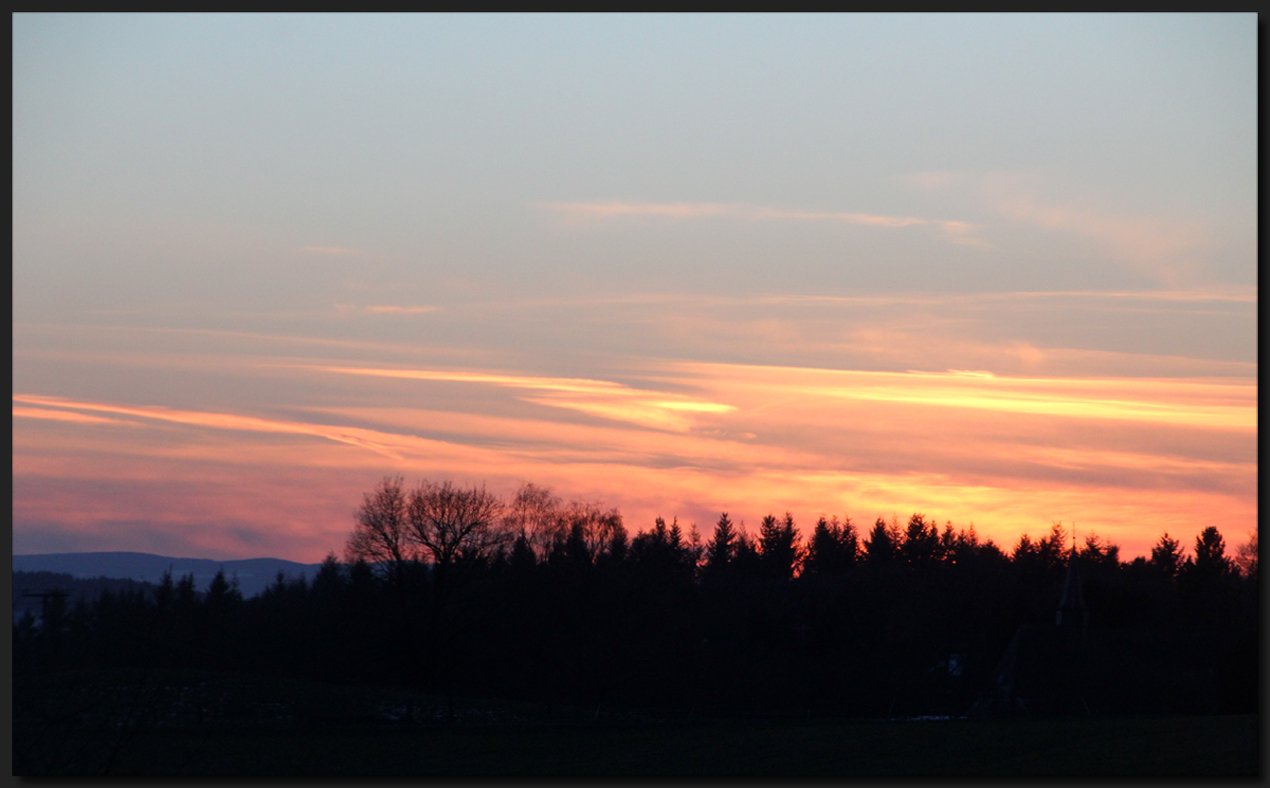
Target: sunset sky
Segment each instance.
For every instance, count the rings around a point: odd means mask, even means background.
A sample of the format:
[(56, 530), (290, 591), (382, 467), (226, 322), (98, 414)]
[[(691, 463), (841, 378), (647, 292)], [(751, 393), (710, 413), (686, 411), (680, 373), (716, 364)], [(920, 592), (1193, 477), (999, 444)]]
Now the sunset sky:
[(13, 36), (13, 546), (15, 553), (127, 550), (222, 559), (268, 556), (311, 562), (343, 547), (362, 495), (387, 474), (481, 484), (507, 495), (525, 480), (620, 509), (632, 534), (662, 516), (709, 533), (723, 509), (753, 533), (764, 514), (790, 512), (806, 534), (819, 515), (850, 516), (859, 527), (917, 511), (1011, 547), (1023, 532), (1042, 536), (1054, 521), (1119, 542), (1126, 558), (1147, 552), (1163, 530), (1191, 545), (1203, 526), (1218, 525), (1232, 548), (1257, 527), (1257, 32), (1255, 15), (475, 16), (16, 15)]

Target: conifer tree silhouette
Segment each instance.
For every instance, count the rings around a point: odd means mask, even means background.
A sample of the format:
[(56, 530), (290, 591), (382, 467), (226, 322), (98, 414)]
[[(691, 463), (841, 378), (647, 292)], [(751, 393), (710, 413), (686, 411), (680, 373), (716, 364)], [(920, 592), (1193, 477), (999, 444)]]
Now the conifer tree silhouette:
[(760, 543), (762, 563), (765, 572), (771, 577), (782, 579), (788, 579), (798, 570), (801, 558), (800, 539), (791, 514), (787, 512), (784, 518), (780, 520), (770, 514), (764, 518), (760, 527)]
[(707, 544), (704, 572), (707, 576), (716, 577), (725, 571), (735, 551), (736, 530), (728, 516), (727, 512), (723, 512), (716, 525), (713, 537)]
[(898, 554), (898, 547), (892, 531), (884, 519), (879, 517), (870, 531), (865, 543), (866, 559), (870, 564), (885, 564), (893, 562)]

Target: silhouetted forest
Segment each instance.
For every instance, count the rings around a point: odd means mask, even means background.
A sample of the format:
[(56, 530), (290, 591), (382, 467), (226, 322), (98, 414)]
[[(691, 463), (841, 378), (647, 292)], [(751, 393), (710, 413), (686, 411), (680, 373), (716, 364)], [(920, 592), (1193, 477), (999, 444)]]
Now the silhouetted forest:
[(38, 620), (44, 605), (44, 593), (51, 591), (65, 594), (65, 602), (72, 606), (80, 604), (90, 605), (98, 600), (106, 592), (117, 595), (137, 593), (152, 594), (154, 589), (152, 584), (126, 579), (104, 577), (88, 578), (77, 578), (67, 573), (43, 571), (20, 571), (14, 570), (12, 583), (14, 616), (16, 622), (28, 613)]
[[(582, 502), (565, 503), (544, 489), (527, 484), (510, 500), (447, 482), (405, 487), (401, 479), (386, 479), (361, 502), (343, 556), (330, 555), (313, 582), (279, 580), (259, 596), (244, 600), (222, 573), (203, 594), (188, 577), (102, 590), (93, 601), (46, 596), (41, 619), (27, 614), (14, 622), (14, 678), (59, 671), (194, 670), (273, 676), (340, 685), (403, 687), (434, 698), (477, 697), (601, 708), (672, 707), (703, 716), (770, 714), (864, 717), (966, 714), (993, 692), (1007, 692), (999, 670), (1004, 658), (1044, 662), (1021, 632), (1070, 630), (1090, 655), (1076, 688), (1084, 714), (1255, 712), (1258, 692), (1258, 569), (1255, 543), (1231, 550), (1216, 527), (1207, 526), (1189, 547), (1163, 534), (1150, 557), (1121, 561), (1118, 547), (1090, 534), (1076, 550), (1062, 525), (1006, 549), (920, 515), (857, 526), (850, 518), (821, 518), (802, 535), (791, 516), (768, 515), (751, 534), (723, 514), (707, 535), (662, 519), (632, 536), (617, 511)], [(1055, 611), (1071, 614), (1061, 627)]]

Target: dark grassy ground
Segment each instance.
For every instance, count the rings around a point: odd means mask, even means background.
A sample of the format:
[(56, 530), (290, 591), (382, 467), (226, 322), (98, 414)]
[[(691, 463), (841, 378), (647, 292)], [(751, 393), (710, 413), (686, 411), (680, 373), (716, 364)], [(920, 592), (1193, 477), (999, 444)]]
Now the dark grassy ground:
[[(392, 730), (225, 732), (209, 738), (187, 764), (187, 774), (223, 774), (664, 775), (1019, 775), (1256, 776), (1259, 770), (1257, 725), (1255, 717), (1068, 720), (809, 723), (715, 723), (543, 728), (431, 728)], [(118, 765), (120, 772), (143, 772), (160, 764), (152, 756), (190, 749), (190, 738), (166, 734)]]
[(337, 775), (824, 776), (863, 775), (1255, 777), (1261, 773), (1258, 716), (1004, 718), (911, 721), (727, 717), (719, 713), (600, 708), (428, 697), (393, 688), (344, 687), (264, 676), (176, 671), (159, 673), (50, 672), (15, 675), (14, 734), (15, 774), (112, 775)]
[(1148, 776), (1152, 777), (1255, 776), (1259, 774), (1258, 722), (1256, 716), (1144, 718), (808, 722), (770, 721), (561, 725), (455, 726), (244, 727), (218, 730), (157, 730), (140, 733), (116, 752), (111, 774), (265, 775), (787, 775)]

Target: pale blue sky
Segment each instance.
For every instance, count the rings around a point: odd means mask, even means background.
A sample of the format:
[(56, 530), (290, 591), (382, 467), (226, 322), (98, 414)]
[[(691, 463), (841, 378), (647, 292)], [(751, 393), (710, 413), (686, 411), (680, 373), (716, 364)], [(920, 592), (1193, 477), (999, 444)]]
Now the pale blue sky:
[[(308, 306), (341, 298), (348, 278), (363, 286), (432, 299), (468, 285), (547, 293), (657, 291), (737, 294), (874, 290), (1155, 289), (1163, 281), (1151, 262), (1130, 265), (1106, 249), (1099, 231), (1045, 228), (1035, 214), (1051, 207), (1138, 223), (1140, 232), (1195, 225), (1169, 287), (1253, 283), (1255, 274), (1256, 32), (1254, 16), (908, 15), (858, 16), (17, 16), (14, 31), (14, 230), (17, 315), (181, 302), (223, 307)], [(952, 247), (927, 233), (841, 226), (822, 221), (611, 222), (601, 230), (561, 231), (541, 203), (740, 203), (789, 210), (918, 217), (976, 224), (983, 246)], [(298, 248), (356, 248), (357, 259), (315, 261)], [(917, 189), (911, 178), (922, 173), (945, 173), (943, 188)], [(1032, 215), (1002, 216), (1000, 202), (1035, 202)]]

